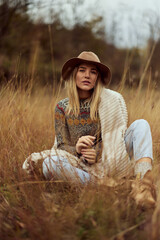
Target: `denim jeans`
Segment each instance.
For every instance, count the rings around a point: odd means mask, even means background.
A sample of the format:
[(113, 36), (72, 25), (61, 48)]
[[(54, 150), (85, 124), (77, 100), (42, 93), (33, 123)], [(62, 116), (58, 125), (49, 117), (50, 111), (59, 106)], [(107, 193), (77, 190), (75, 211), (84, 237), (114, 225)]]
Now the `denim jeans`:
[[(124, 139), (126, 145), (126, 149), (128, 153), (130, 158), (132, 158), (136, 161), (144, 157), (148, 157), (152, 159), (153, 161), (152, 144), (152, 139), (150, 127), (147, 121), (142, 119), (140, 119), (133, 122), (126, 131)], [(43, 162), (42, 169), (43, 167), (43, 173), (46, 179), (50, 179), (53, 177), (58, 179), (71, 180), (75, 181), (73, 180), (79, 179), (82, 183), (86, 183), (90, 181), (91, 177), (90, 174), (82, 170), (71, 165), (66, 158), (61, 157), (57, 156), (49, 157), (51, 158), (46, 158)]]

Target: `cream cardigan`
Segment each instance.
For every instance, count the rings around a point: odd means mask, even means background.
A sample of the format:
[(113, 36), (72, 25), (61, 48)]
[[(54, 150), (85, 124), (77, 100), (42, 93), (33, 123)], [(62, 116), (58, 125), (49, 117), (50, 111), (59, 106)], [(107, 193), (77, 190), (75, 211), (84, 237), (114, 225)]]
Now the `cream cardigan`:
[(101, 97), (99, 107), (99, 112), (101, 127), (101, 131), (103, 147), (102, 152), (102, 161), (99, 162), (92, 165), (87, 165), (77, 157), (71, 154), (64, 150), (57, 149), (56, 144), (56, 138), (54, 145), (51, 150), (47, 150), (37, 153), (33, 153), (27, 158), (23, 164), (23, 169), (29, 173), (31, 169), (32, 161), (35, 165), (40, 161), (42, 165), (42, 162), (45, 158), (56, 155), (61, 156), (67, 158), (72, 165), (76, 167), (80, 168), (94, 176), (100, 179), (106, 176), (111, 176), (122, 177), (130, 175), (133, 168), (133, 166), (130, 160), (125, 147), (124, 135), (127, 128), (128, 116), (126, 106), (123, 98), (121, 94), (117, 92), (104, 88), (101, 93)]

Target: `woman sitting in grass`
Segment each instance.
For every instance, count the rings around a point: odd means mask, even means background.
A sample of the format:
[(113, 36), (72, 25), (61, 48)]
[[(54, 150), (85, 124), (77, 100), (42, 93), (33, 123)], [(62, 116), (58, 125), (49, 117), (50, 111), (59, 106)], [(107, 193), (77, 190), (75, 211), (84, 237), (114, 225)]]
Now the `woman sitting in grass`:
[[(128, 119), (126, 107), (123, 97), (117, 92), (105, 88), (110, 81), (111, 77), (110, 69), (105, 65), (101, 63), (97, 55), (92, 52), (82, 52), (79, 56), (68, 60), (64, 65), (62, 69), (62, 78), (64, 82), (65, 80), (68, 97), (58, 102), (55, 111), (55, 135), (56, 135), (54, 147), (50, 150), (31, 154), (26, 160), (23, 165), (24, 170), (31, 171), (31, 162), (36, 162), (40, 159), (44, 159), (42, 167), (44, 175), (46, 179), (63, 179), (76, 182), (77, 180), (83, 183), (93, 182), (104, 183), (107, 181), (108, 177), (121, 178), (133, 176), (137, 176), (142, 179), (152, 168), (152, 162), (153, 158), (152, 149), (152, 138), (149, 124), (143, 119), (137, 120), (131, 124), (127, 130), (127, 121)], [(150, 194), (150, 199), (153, 197)]]

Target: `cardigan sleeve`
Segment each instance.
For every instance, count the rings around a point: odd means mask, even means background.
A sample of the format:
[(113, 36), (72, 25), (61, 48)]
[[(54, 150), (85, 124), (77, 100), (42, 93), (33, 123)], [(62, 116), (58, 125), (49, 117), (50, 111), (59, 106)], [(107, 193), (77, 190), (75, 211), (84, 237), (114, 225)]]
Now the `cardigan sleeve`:
[(65, 112), (64, 112), (63, 108), (59, 108), (58, 105), (57, 105), (55, 109), (55, 133), (57, 142), (56, 144), (58, 149), (61, 149), (66, 151), (76, 156), (77, 156), (76, 149), (76, 147), (71, 143), (70, 136), (67, 123), (65, 116)]
[(122, 95), (120, 94), (119, 93), (119, 98), (120, 106), (122, 114), (122, 116), (124, 123), (126, 126), (127, 128), (128, 118), (128, 114), (126, 104), (124, 99)]

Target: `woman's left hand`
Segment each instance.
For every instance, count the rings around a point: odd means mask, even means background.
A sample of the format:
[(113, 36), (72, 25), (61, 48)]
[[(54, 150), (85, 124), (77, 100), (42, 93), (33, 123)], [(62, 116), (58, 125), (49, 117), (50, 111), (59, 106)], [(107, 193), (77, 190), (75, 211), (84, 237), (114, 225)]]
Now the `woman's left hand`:
[(81, 151), (81, 153), (82, 155), (89, 164), (94, 164), (96, 161), (96, 153), (95, 149), (91, 148), (83, 148)]

